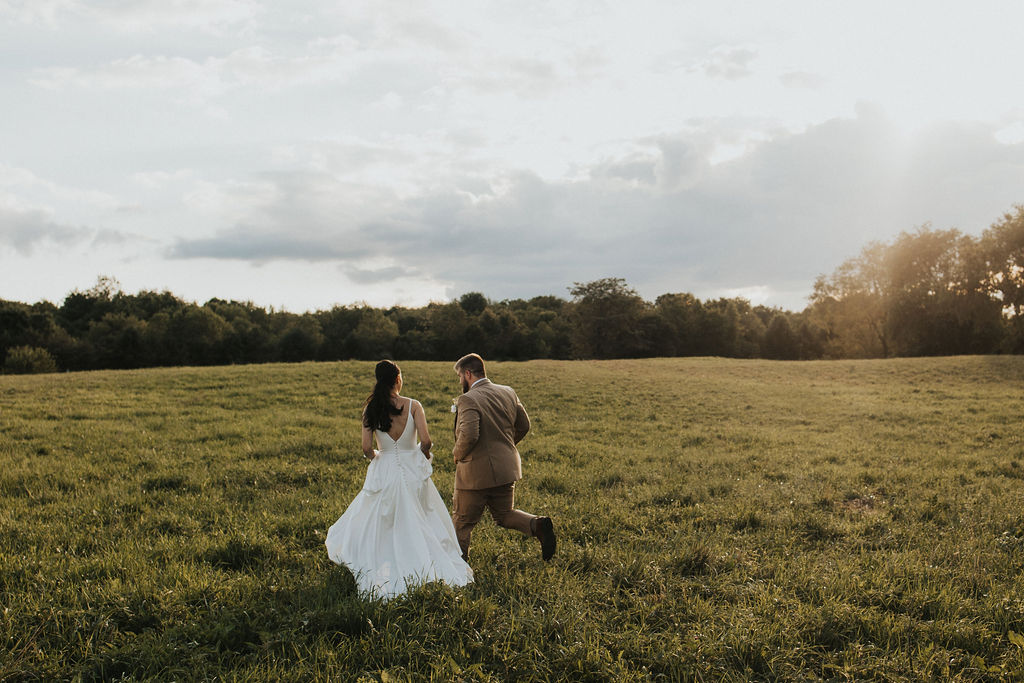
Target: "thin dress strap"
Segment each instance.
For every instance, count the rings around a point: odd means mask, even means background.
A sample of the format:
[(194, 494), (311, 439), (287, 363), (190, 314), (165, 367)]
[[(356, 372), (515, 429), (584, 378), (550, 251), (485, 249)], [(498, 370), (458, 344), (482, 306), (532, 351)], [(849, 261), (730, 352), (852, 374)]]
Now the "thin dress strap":
[(404, 435), (408, 428), (409, 424), (413, 419), (412, 413), (414, 400), (410, 397), (408, 407), (407, 423), (403, 430), (403, 434), (399, 438)]

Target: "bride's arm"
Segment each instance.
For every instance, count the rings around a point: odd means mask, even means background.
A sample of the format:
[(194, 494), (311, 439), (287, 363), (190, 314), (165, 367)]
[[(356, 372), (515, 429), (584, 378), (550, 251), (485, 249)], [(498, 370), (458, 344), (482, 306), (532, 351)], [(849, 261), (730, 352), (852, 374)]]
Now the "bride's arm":
[(415, 426), (420, 439), (420, 448), (425, 457), (430, 458), (430, 451), (432, 444), (423, 409), (418, 401), (413, 405), (412, 416), (415, 420)]
[[(365, 426), (365, 422), (362, 422), (361, 443), (364, 459), (372, 460), (376, 455), (372, 447), (373, 445), (373, 433), (371, 429)], [(365, 420), (365, 411), (363, 417)]]

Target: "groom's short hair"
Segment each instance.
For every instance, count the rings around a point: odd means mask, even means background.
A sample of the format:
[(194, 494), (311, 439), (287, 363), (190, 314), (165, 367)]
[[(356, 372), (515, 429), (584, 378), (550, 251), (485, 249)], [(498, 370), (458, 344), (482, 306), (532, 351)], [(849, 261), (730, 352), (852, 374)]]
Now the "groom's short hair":
[(484, 362), (481, 356), (475, 353), (471, 353), (462, 357), (456, 362), (454, 367), (456, 372), (469, 371), (475, 376), (484, 377), (485, 376)]

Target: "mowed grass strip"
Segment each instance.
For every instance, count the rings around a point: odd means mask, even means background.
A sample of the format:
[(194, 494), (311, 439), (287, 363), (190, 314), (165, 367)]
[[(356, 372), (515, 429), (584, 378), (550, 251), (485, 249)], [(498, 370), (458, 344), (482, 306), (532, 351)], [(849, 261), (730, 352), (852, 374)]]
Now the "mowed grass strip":
[[(327, 560), (323, 535), (361, 486), (365, 465), (359, 453), (359, 411), (372, 377), (372, 363), (297, 364), (0, 377), (0, 679), (452, 680), (921, 679), (995, 680), (1020, 678), (1024, 667), (1024, 357), (787, 363), (712, 359), (491, 363), (490, 377), (516, 387), (534, 421), (523, 447), (525, 478), (517, 490), (518, 507), (556, 519), (560, 552), (551, 564), (541, 562), (537, 543), (484, 521), (474, 535), (472, 559), (477, 581), (465, 590), (431, 584), (390, 603), (360, 601), (350, 575)], [(423, 401), (436, 445), (435, 483), (447, 499), (452, 486), (450, 402), (457, 388), (449, 363), (404, 362), (405, 393)]]

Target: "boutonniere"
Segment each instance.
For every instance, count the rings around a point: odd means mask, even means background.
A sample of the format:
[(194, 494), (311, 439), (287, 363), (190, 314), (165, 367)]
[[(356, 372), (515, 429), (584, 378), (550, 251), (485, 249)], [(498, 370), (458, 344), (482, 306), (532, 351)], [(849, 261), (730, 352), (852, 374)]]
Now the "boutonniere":
[(452, 404), (450, 408), (450, 412), (454, 414), (457, 413), (457, 406), (456, 399), (452, 398)]

